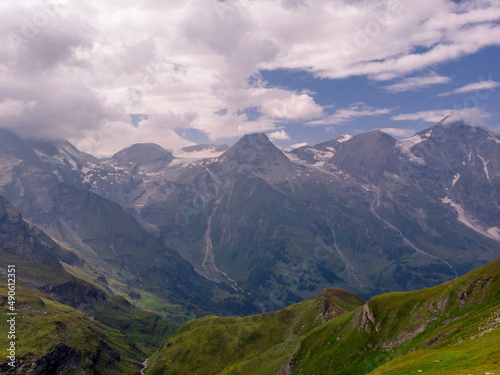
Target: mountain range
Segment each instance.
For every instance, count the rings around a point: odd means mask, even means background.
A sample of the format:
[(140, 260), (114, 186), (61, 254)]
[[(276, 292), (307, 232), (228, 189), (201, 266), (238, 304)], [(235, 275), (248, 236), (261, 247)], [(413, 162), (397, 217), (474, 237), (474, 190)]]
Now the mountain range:
[[(459, 293), (473, 294), (459, 281), (441, 284), (458, 277), (500, 257), (500, 140), (483, 128), (446, 120), (407, 139), (398, 140), (379, 130), (353, 136), (345, 135), (314, 146), (304, 146), (289, 152), (281, 151), (262, 133), (246, 135), (232, 146), (199, 145), (172, 152), (154, 144), (135, 144), (103, 160), (80, 151), (66, 141), (22, 139), (9, 130), (0, 129), (0, 247), (3, 273), (9, 263), (19, 265), (19, 307), (29, 318), (21, 333), (33, 341), (24, 343), (20, 356), (26, 373), (82, 371), (93, 372), (137, 373), (143, 366), (142, 361), (156, 350), (164, 336), (175, 331), (182, 322), (207, 315), (242, 316), (271, 311), (278, 312), (247, 318), (204, 318), (185, 324), (153, 355), (145, 373), (203, 373), (205, 356), (214, 354), (198, 352), (189, 344), (222, 336), (228, 346), (216, 363), (224, 373), (245, 368), (245, 373), (252, 373), (252, 362), (263, 360), (283, 375), (322, 367), (300, 348), (321, 352), (315, 341), (331, 319), (339, 322), (335, 329), (342, 332), (331, 349), (336, 354), (347, 336), (376, 347), (371, 365), (352, 365), (347, 373), (366, 373), (386, 362), (393, 362), (397, 356), (419, 349), (435, 319), (459, 319), (464, 297)], [(460, 311), (453, 307), (418, 327), (411, 326), (416, 320), (407, 307), (396, 304), (404, 300), (430, 308), (433, 291), (380, 296), (384, 292), (403, 292), (456, 283), (462, 285), (453, 294)], [(380, 332), (375, 312), (365, 300), (375, 301), (383, 317), (386, 302), (402, 313), (404, 326), (385, 332), (383, 337), (359, 338), (359, 332)], [(489, 322), (496, 312), (478, 309), (469, 313)], [(498, 302), (498, 294), (491, 295), (483, 290), (491, 310)], [(391, 354), (379, 352), (381, 342), (393, 342)], [(474, 275), (488, 273), (498, 265), (492, 263)], [(94, 338), (81, 346), (79, 333)], [(361, 321), (346, 327), (343, 318)], [(200, 368), (185, 367), (186, 362), (200, 364)], [(257, 347), (258, 359), (247, 351)], [(412, 329), (422, 336), (413, 342)], [(215, 331), (203, 331), (208, 321)], [(451, 288), (441, 286), (444, 298)], [(40, 329), (41, 337), (29, 334)], [(225, 329), (234, 324), (235, 333)]]
[[(154, 260), (132, 260), (131, 242), (144, 247), (173, 249), (169, 256), (197, 271), (190, 273), (202, 283), (209, 280), (241, 303), (232, 313), (249, 312), (256, 306), (262, 311), (277, 309), (313, 296), (326, 287), (342, 287), (367, 298), (383, 292), (412, 290), (431, 286), (463, 274), (499, 256), (500, 230), (500, 141), (485, 130), (459, 122), (449, 123), (444, 121), (407, 139), (398, 140), (380, 131), (341, 137), (313, 146), (305, 146), (289, 152), (282, 152), (263, 134), (247, 135), (231, 147), (204, 145), (174, 153), (153, 144), (136, 144), (106, 159), (98, 159), (79, 151), (66, 141), (25, 141), (6, 131), (2, 132), (2, 143), (0, 192), (28, 219), (56, 239), (77, 250), (84, 258), (104, 260), (122, 274), (132, 272), (125, 282), (133, 288), (132, 279), (143, 279), (145, 272), (156, 278), (159, 271), (141, 270), (139, 278), (130, 269)], [(206, 293), (189, 300), (201, 302)], [(134, 238), (126, 238), (138, 230)]]

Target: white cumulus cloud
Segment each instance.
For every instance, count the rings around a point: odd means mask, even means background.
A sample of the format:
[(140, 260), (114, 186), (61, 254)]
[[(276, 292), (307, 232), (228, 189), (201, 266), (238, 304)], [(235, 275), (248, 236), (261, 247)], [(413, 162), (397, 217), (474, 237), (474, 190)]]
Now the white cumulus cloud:
[(500, 82), (498, 82), (491, 80), (480, 81), (472, 83), (456, 89), (451, 91), (439, 94), (438, 96), (447, 96), (455, 94), (459, 94), (478, 91), (483, 90), (487, 90), (493, 92), (496, 88), (500, 86)]
[(391, 135), (392, 136), (398, 138), (404, 138), (409, 137), (416, 133), (414, 129), (393, 128), (380, 128), (381, 131)]
[[(25, 136), (72, 139), (75, 143), (102, 136), (109, 139), (94, 143), (93, 149), (96, 154), (111, 154), (123, 145), (149, 139), (156, 133), (156, 142), (173, 148), (180, 139), (178, 129), (195, 129), (205, 134), (212, 140), (237, 136), (256, 131), (272, 132), (281, 129), (283, 121), (300, 121), (313, 125), (343, 124), (354, 118), (374, 116), (390, 113), (392, 109), (355, 105), (329, 115), (326, 107), (337, 103), (320, 104), (313, 94), (304, 91), (273, 87), (258, 77), (261, 71), (279, 69), (308, 72), (317, 77), (331, 79), (365, 76), (372, 81), (402, 80), (386, 87), (389, 92), (412, 90), (446, 82), (446, 78), (434, 74), (418, 77), (421, 73), (436, 66), (475, 53), (487, 46), (500, 46), (500, 5), (499, 1), (467, 0), (458, 3), (450, 0), (395, 1), (391, 0), (356, 1), (338, 0), (301, 1), (297, 0), (193, 0), (188, 2), (151, 0), (138, 3), (131, 1), (105, 1), (32, 0), (20, 2), (4, 2), (0, 5), (3, 21), (0, 25), (0, 103), (12, 103), (11, 107), (1, 106), (1, 126), (10, 128)], [(151, 119), (135, 129), (130, 124), (130, 114), (149, 114)], [(245, 108), (259, 108), (260, 117), (245, 116)], [(118, 133), (104, 133), (102, 128), (115, 129)], [(225, 116), (219, 115), (221, 108), (225, 109)]]
[(269, 134), (268, 135), (269, 139), (274, 140), (289, 140), (290, 138), (290, 136), (283, 130), (279, 130), (281, 131), (276, 131)]
[(322, 119), (311, 121), (308, 122), (308, 125), (338, 125), (346, 123), (356, 118), (374, 116), (378, 116), (391, 113), (394, 110), (390, 108), (375, 108), (368, 106), (361, 102), (355, 103), (346, 108), (338, 109), (332, 114)]
[(431, 123), (437, 123), (446, 118), (450, 121), (464, 121), (473, 124), (481, 125), (486, 118), (490, 118), (491, 114), (486, 112), (480, 108), (465, 108), (460, 110), (452, 109), (444, 109), (423, 111), (412, 113), (401, 114), (391, 117), (392, 120), (399, 121), (421, 121)]
[(421, 89), (429, 87), (433, 85), (439, 84), (443, 84), (451, 82), (451, 78), (445, 76), (441, 76), (433, 72), (433, 73), (424, 76), (412, 77), (404, 79), (397, 83), (391, 85), (383, 86), (381, 87), (386, 91), (392, 93), (396, 93), (408, 91), (412, 91)]

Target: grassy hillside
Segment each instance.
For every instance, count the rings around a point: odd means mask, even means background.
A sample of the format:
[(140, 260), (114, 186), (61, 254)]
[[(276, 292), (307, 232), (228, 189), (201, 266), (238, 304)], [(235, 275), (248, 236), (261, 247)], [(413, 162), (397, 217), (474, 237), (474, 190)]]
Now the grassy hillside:
[[(365, 303), (346, 292), (335, 289), (326, 291), (320, 296), (277, 312), (243, 318), (229, 318), (207, 317), (183, 324), (180, 330), (166, 339), (159, 352), (152, 357), (146, 373), (151, 375), (166, 374), (282, 374), (411, 374), (420, 371), (435, 374), (500, 372), (500, 259), (459, 278), (435, 287), (413, 292), (382, 294)], [(351, 302), (346, 305), (341, 305), (347, 296)]]
[(0, 247), (0, 270), (6, 270), (8, 264), (16, 264), (17, 285), (28, 287), (34, 287), (42, 293), (48, 293), (59, 302), (81, 311), (111, 328), (117, 329), (129, 338), (133, 340), (137, 346), (147, 354), (151, 354), (161, 343), (166, 334), (174, 332), (178, 326), (171, 323), (157, 314), (143, 310), (133, 305), (122, 297), (117, 295), (112, 295), (98, 285), (91, 284), (71, 275), (63, 269), (55, 269), (32, 260), (22, 258), (4, 251)]
[[(131, 304), (120, 296), (112, 295), (105, 290), (76, 278), (62, 269), (56, 269), (0, 250), (0, 273), (4, 282), (7, 278), (3, 274), (9, 264), (16, 264), (17, 289), (16, 293), (18, 314), (17, 337), (19, 366), (17, 373), (45, 374), (57, 370), (64, 374), (138, 374), (142, 366), (142, 362), (158, 348), (166, 334), (173, 332), (178, 327), (159, 315), (142, 310)], [(7, 289), (5, 283), (0, 283), (0, 310), (7, 312)], [(15, 373), (6, 364), (5, 356), (0, 359), (0, 373)], [(0, 326), (0, 337), (6, 338), (7, 325), (4, 320)], [(29, 372), (30, 365), (40, 372)]]
[(159, 352), (150, 359), (152, 365), (148, 374), (230, 374), (234, 373), (253, 374), (277, 373), (282, 363), (287, 362), (291, 354), (307, 333), (328, 320), (362, 305), (364, 301), (353, 294), (340, 289), (330, 289), (324, 291), (320, 296), (294, 305), (281, 311), (241, 318), (226, 318), (209, 316), (183, 324), (177, 333), (167, 338)]
[[(74, 374), (137, 374), (142, 367), (141, 360), (146, 354), (138, 348), (136, 344), (117, 330), (108, 327), (80, 312), (66, 305), (59, 303), (52, 297), (35, 289), (18, 286), (16, 292), (16, 308), (18, 313), (16, 331), (18, 367), (14, 371), (7, 365), (5, 356), (0, 357), (0, 373), (5, 374), (47, 374), (51, 373)], [(3, 312), (7, 310), (7, 285), (0, 281), (0, 306)], [(2, 344), (6, 342), (7, 322), (2, 318), (1, 329)]]
[[(294, 357), (295, 364), (293, 374), (304, 372), (347, 374), (365, 374), (376, 369), (387, 362), (388, 369), (405, 362), (405, 370), (393, 369), (391, 373), (416, 373), (422, 365), (437, 369), (437, 373), (447, 373), (453, 367), (459, 366), (462, 371), (472, 371), (479, 365), (487, 367), (490, 371), (499, 370), (498, 341), (495, 346), (483, 347), (481, 341), (498, 339), (500, 304), (500, 261), (497, 260), (453, 281), (431, 288), (409, 293), (392, 293), (378, 296), (369, 301), (363, 308), (341, 317), (336, 321), (320, 327), (303, 340), (301, 349)], [(481, 350), (472, 357), (462, 355), (478, 348)], [(430, 361), (426, 361), (425, 354), (432, 358), (431, 352), (436, 356)], [(453, 349), (461, 349), (461, 354)], [(374, 373), (387, 373), (381, 370)]]
[[(178, 328), (163, 317), (151, 312), (142, 310), (120, 296), (114, 295), (103, 277), (86, 281), (67, 272), (64, 268), (85, 268), (87, 263), (76, 257), (70, 249), (62, 247), (34, 226), (24, 221), (19, 213), (0, 197), (0, 272), (2, 283), (0, 289), (0, 310), (7, 314), (9, 303), (6, 286), (8, 265), (15, 265), (17, 328), (16, 348), (18, 360), (17, 373), (30, 374), (73, 374), (77, 373), (100, 374), (135, 374), (142, 368), (142, 361), (154, 352), (167, 334)], [(15, 372), (6, 364), (7, 357), (0, 358), (0, 373)], [(2, 342), (6, 341), (7, 319), (2, 319), (1, 332)], [(70, 262), (72, 266), (60, 261)]]

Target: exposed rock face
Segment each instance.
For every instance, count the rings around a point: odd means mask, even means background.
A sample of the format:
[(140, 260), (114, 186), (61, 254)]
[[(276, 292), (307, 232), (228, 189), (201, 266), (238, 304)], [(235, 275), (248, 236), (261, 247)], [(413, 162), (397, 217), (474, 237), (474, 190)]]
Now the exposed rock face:
[(366, 183), (372, 183), (379, 184), (380, 179), (384, 178), (384, 173), (397, 173), (401, 155), (400, 151), (395, 147), (396, 141), (392, 136), (377, 130), (367, 133), (361, 134), (345, 142), (340, 143), (336, 148), (335, 154), (327, 163)]
[(320, 314), (322, 320), (322, 324), (342, 314), (344, 312), (343, 311), (335, 307), (326, 297), (326, 290), (322, 295), (321, 311)]
[(292, 374), (294, 365), (298, 364), (297, 363), (295, 360), (291, 359), (291, 360), (287, 362), (288, 363), (282, 365), (278, 374), (281, 375), (288, 375)]
[(64, 303), (78, 310), (86, 312), (90, 311), (97, 305), (104, 304), (107, 300), (107, 295), (101, 290), (91, 287), (88, 285), (80, 282), (72, 281), (68, 281), (57, 285), (47, 285), (41, 288), (43, 291), (56, 296), (60, 302)]
[(429, 347), (440, 339), (446, 336), (445, 335), (444, 333), (439, 333), (439, 334), (435, 336), (435, 337), (431, 339), (427, 342), (425, 344), (425, 348), (429, 348)]
[[(60, 375), (69, 373), (82, 374), (86, 373), (81, 366), (82, 356), (75, 349), (64, 344), (59, 344), (54, 347), (48, 353), (32, 362), (21, 360), (22, 366), (17, 369), (18, 373), (29, 375)], [(100, 369), (111, 368), (114, 363), (121, 360), (120, 355), (113, 350), (107, 343), (101, 340), (99, 343), (99, 347), (92, 356), (92, 358), (86, 358), (86, 361), (91, 361), (95, 367)]]
[(82, 261), (74, 253), (64, 250), (49, 237), (39, 229), (33, 225), (28, 223), (22, 219), (22, 215), (8, 202), (4, 198), (0, 196), (0, 249), (18, 256), (28, 259), (34, 260), (46, 265), (57, 268), (62, 268), (60, 260), (70, 264), (80, 264)]
[(32, 363), (31, 368), (26, 370), (25, 374), (30, 375), (41, 375), (52, 374), (56, 375), (65, 373), (71, 370), (75, 371), (78, 373), (84, 373), (81, 367), (81, 356), (73, 349), (63, 344), (59, 344), (50, 352), (36, 361), (37, 362)]
[(364, 306), (362, 315), (361, 326), (367, 333), (371, 333), (372, 332), (372, 328), (375, 322), (375, 318), (371, 309), (370, 308), (368, 301)]

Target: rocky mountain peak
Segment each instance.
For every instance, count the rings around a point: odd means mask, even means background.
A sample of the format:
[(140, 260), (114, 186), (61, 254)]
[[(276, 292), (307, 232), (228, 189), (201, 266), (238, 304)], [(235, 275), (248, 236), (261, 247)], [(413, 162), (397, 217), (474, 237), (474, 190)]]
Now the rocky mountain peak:
[(141, 143), (139, 144), (135, 144), (118, 152), (111, 157), (111, 160), (121, 163), (146, 164), (150, 164), (158, 162), (164, 162), (169, 163), (174, 159), (173, 154), (156, 144), (150, 143)]
[(5, 155), (19, 159), (39, 168), (42, 168), (42, 164), (30, 146), (28, 142), (18, 137), (15, 133), (8, 129), (0, 128), (0, 155)]
[(36, 140), (29, 142), (35, 152), (43, 162), (51, 164), (56, 164), (62, 161), (68, 165), (70, 169), (76, 165), (80, 167), (88, 163), (94, 163), (98, 162), (98, 159), (91, 155), (79, 150), (67, 140), (58, 139), (53, 141)]
[(343, 142), (338, 145), (334, 157), (330, 159), (328, 163), (330, 163), (353, 176), (363, 179), (378, 180), (383, 175), (384, 171), (392, 171), (396, 170), (400, 152), (396, 147), (396, 139), (389, 135), (379, 130), (375, 130), (370, 132), (358, 135), (347, 141)]
[(239, 141), (223, 154), (220, 157), (236, 161), (240, 164), (246, 164), (263, 166), (266, 165), (288, 165), (290, 162), (288, 158), (274, 145), (264, 133), (256, 133), (243, 136)]
[(489, 130), (483, 127), (470, 124), (463, 120), (447, 120), (447, 118), (437, 124), (416, 134), (423, 137), (433, 139), (438, 141), (440, 140), (444, 141), (448, 139), (462, 139), (463, 141), (472, 140), (470, 139), (477, 140), (481, 138), (500, 143), (500, 139)]

